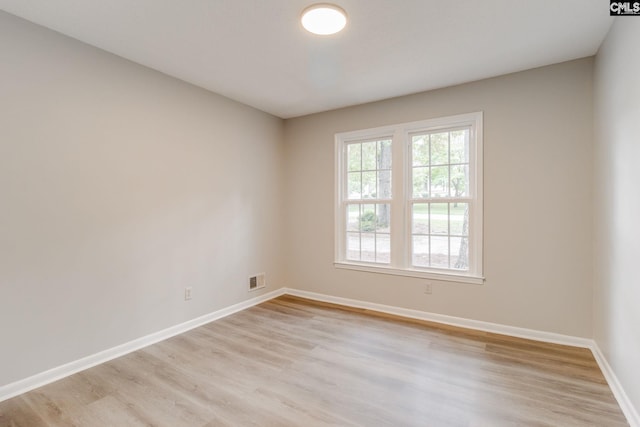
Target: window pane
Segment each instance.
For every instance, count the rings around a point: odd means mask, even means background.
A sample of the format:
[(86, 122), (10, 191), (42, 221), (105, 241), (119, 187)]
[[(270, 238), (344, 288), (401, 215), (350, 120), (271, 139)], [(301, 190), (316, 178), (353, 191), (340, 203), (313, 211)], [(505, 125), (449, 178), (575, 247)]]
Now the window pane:
[(361, 213), (360, 218), (360, 230), (364, 232), (371, 232), (375, 231), (377, 225), (375, 209), (375, 205), (368, 204), (370, 205), (362, 205)]
[(430, 212), (429, 216), (430, 226), (431, 231), (430, 234), (436, 234), (445, 235), (449, 234), (448, 221), (448, 203), (431, 203), (430, 206)]
[(347, 209), (347, 231), (359, 231), (359, 223), (360, 209), (360, 205), (349, 205)]
[(348, 175), (348, 199), (362, 199), (361, 188), (361, 172), (349, 172)]
[(430, 187), (431, 197), (447, 197), (449, 194), (448, 188), (449, 180), (449, 166), (440, 166), (436, 167), (431, 167), (431, 183)]
[(461, 270), (468, 270), (468, 239), (460, 237), (451, 237), (450, 240), (450, 260), (450, 268)]
[(430, 138), (431, 140), (431, 165), (443, 165), (449, 163), (449, 144), (448, 140), (449, 136), (449, 132), (443, 132), (441, 133), (431, 134)]
[(348, 260), (352, 260), (359, 261), (360, 259), (360, 233), (347, 232), (347, 250), (346, 257)]
[(377, 168), (381, 170), (391, 170), (392, 161), (391, 140), (384, 140), (382, 141), (378, 141), (378, 163)]
[(429, 193), (429, 168), (423, 167), (419, 167), (417, 168), (413, 168), (413, 175), (412, 179), (413, 187), (413, 198), (421, 198), (428, 197)]
[(390, 204), (376, 204), (376, 227), (375, 229), (376, 233), (388, 233), (390, 230), (390, 213), (391, 211)]
[(430, 255), (431, 267), (444, 268), (449, 268), (449, 238), (446, 236), (431, 236), (430, 241)]
[(367, 262), (375, 262), (375, 233), (361, 233), (361, 260)]
[(376, 258), (376, 262), (381, 263), (390, 263), (390, 238), (389, 234), (376, 234), (376, 251), (377, 249)]
[(361, 144), (362, 148), (362, 170), (376, 170), (376, 141), (366, 142)]
[(462, 130), (452, 131), (450, 134), (450, 163), (469, 163), (469, 129), (464, 129)]
[(391, 171), (389, 170), (383, 170), (378, 172), (378, 198), (385, 199), (391, 198), (392, 194), (392, 190)]
[(420, 135), (418, 136), (412, 136), (412, 160), (413, 166), (425, 166), (429, 165), (429, 135)]
[(429, 234), (429, 230), (428, 223), (429, 219), (428, 210), (428, 204), (422, 203), (413, 203), (412, 218), (412, 234)]
[(420, 267), (429, 267), (429, 236), (413, 236), (412, 241), (412, 265)]
[(347, 146), (348, 150), (348, 171), (357, 171), (361, 170), (361, 144), (350, 144)]
[(451, 197), (464, 197), (468, 196), (468, 165), (457, 165), (455, 166), (451, 166), (450, 189), (451, 193)]
[(376, 188), (376, 175), (377, 175), (375, 171), (371, 172), (362, 172), (362, 198), (375, 198), (377, 193)]
[(450, 234), (458, 236), (468, 236), (468, 220), (469, 216), (468, 207), (468, 203), (450, 203)]

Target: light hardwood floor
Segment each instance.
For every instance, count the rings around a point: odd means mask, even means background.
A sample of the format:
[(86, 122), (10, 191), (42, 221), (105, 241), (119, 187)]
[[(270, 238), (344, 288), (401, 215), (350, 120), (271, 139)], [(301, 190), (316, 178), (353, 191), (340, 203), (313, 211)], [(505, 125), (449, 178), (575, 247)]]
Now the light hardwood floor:
[(543, 343), (388, 316), (285, 296), (262, 304), (4, 402), (0, 404), (0, 426), (330, 426), (624, 426), (628, 425), (589, 350)]

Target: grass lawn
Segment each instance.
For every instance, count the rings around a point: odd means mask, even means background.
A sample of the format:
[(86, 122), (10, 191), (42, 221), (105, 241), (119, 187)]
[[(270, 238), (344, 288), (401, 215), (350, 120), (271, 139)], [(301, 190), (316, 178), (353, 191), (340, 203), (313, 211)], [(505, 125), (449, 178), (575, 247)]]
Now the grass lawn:
[[(447, 203), (431, 203), (431, 210), (432, 214), (440, 214), (447, 215)], [(465, 208), (465, 204), (460, 203), (456, 208), (452, 202), (451, 206), (451, 210), (450, 214), (453, 216), (460, 215), (464, 215)], [(414, 203), (413, 208), (415, 213), (426, 214), (428, 213), (428, 203)]]

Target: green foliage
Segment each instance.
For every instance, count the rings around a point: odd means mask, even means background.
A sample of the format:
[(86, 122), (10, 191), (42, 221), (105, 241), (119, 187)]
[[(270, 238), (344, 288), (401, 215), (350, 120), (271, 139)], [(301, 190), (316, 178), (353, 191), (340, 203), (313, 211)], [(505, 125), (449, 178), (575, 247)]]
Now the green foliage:
[(380, 140), (358, 143), (349, 143), (347, 146), (348, 171), (352, 172), (361, 171), (391, 170), (391, 140)]
[(348, 171), (361, 171), (361, 144), (350, 144), (346, 147), (348, 147)]
[(372, 232), (376, 230), (377, 222), (377, 217), (374, 211), (367, 211), (359, 217), (360, 226), (360, 230), (366, 232)]
[(459, 197), (467, 194), (468, 174), (468, 130), (447, 131), (437, 133), (412, 136), (413, 182), (413, 197)]
[(389, 198), (391, 195), (391, 171), (392, 155), (391, 140), (385, 139), (386, 140), (350, 143), (347, 146), (348, 191), (349, 199), (360, 199)]

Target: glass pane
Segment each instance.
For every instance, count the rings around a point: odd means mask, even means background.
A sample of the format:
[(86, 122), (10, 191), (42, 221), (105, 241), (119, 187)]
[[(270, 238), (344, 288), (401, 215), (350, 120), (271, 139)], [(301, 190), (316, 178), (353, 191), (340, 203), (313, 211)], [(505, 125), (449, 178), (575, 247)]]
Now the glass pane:
[(429, 221), (428, 208), (428, 204), (422, 203), (413, 203), (412, 218), (412, 234), (429, 234), (428, 221)]
[(429, 236), (413, 236), (412, 241), (412, 265), (420, 267), (429, 267)]
[(377, 225), (375, 209), (375, 205), (362, 205), (362, 208), (360, 218), (360, 230), (364, 232), (374, 232)]
[(353, 260), (360, 261), (360, 233), (347, 232), (347, 249), (346, 258), (349, 260)]
[(458, 236), (468, 236), (468, 203), (450, 203), (450, 234)]
[(359, 227), (360, 205), (349, 205), (347, 209), (347, 231), (359, 231)]
[(362, 199), (361, 188), (361, 172), (349, 172), (348, 175), (348, 199)]
[(413, 168), (413, 175), (412, 179), (413, 187), (413, 198), (423, 198), (429, 196), (429, 168), (423, 167), (419, 167), (417, 168)]
[(468, 239), (460, 237), (450, 237), (450, 268), (462, 270), (468, 270)]
[(376, 141), (361, 143), (362, 149), (362, 170), (376, 170)]
[(429, 165), (429, 135), (421, 135), (419, 136), (412, 136), (412, 158), (413, 166), (425, 166)]
[(390, 230), (390, 204), (377, 204), (376, 207), (376, 230), (375, 228), (376, 233), (388, 233)]
[(382, 141), (378, 141), (378, 163), (377, 168), (381, 170), (391, 170), (392, 161), (391, 140), (384, 140)]
[(448, 203), (431, 203), (430, 206), (430, 213), (429, 217), (430, 225), (430, 234), (449, 235), (448, 220)]
[(392, 187), (391, 174), (391, 170), (383, 170), (378, 172), (378, 198), (387, 199), (391, 198), (392, 192), (391, 185)]
[(469, 163), (469, 129), (464, 129), (462, 130), (452, 131), (450, 134), (450, 163)]
[(390, 263), (390, 238), (389, 234), (376, 234), (376, 262), (381, 263)]
[(468, 165), (457, 165), (455, 166), (451, 166), (450, 189), (452, 197), (464, 197), (468, 196)]
[(441, 133), (431, 134), (431, 153), (431, 165), (441, 165), (449, 163), (449, 144), (448, 142), (449, 134), (450, 133), (446, 132)]
[(449, 166), (440, 166), (436, 167), (431, 167), (431, 183), (430, 187), (431, 197), (448, 197), (449, 193), (448, 189), (449, 179)]
[(367, 262), (375, 262), (375, 233), (361, 233), (361, 260)]
[(362, 198), (375, 198), (377, 194), (376, 183), (377, 174), (374, 170), (373, 172), (362, 172)]
[(361, 144), (350, 144), (347, 146), (348, 150), (348, 171), (357, 171), (361, 170)]
[(430, 255), (431, 267), (444, 268), (449, 268), (449, 238), (446, 236), (432, 236), (430, 240)]

